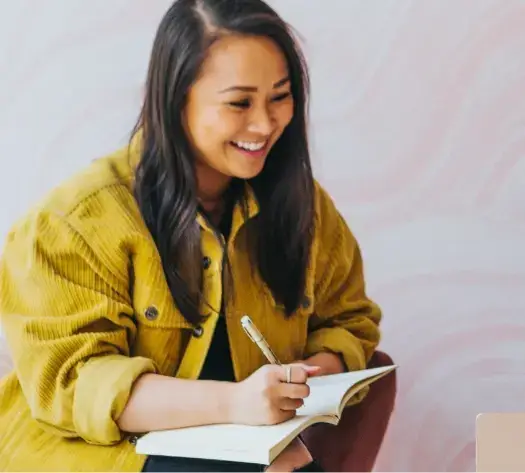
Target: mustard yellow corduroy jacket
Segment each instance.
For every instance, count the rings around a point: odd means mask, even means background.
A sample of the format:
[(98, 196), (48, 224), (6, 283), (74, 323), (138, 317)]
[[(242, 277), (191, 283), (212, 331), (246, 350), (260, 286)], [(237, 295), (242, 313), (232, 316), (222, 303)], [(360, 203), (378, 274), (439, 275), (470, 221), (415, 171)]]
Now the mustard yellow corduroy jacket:
[[(187, 323), (174, 305), (164, 274), (157, 249), (142, 219), (132, 193), (134, 167), (139, 158), (138, 146), (131, 146), (94, 162), (84, 171), (57, 188), (10, 230), (0, 262), (0, 318), (14, 361), (14, 371), (0, 381), (0, 471), (140, 471), (146, 458), (136, 454), (127, 434), (121, 432), (115, 422), (125, 406), (134, 381), (143, 373), (151, 372), (193, 379), (198, 378), (219, 315), (215, 311), (198, 330)], [(228, 331), (236, 380), (243, 380), (267, 361), (248, 338), (238, 322), (248, 312), (282, 362), (292, 362), (326, 349), (341, 354), (349, 370), (363, 369), (379, 341), (380, 309), (366, 297), (361, 256), (357, 243), (327, 194), (316, 184), (316, 211), (315, 234), (303, 305), (289, 320), (283, 316), (283, 311), (250, 267), (246, 247), (246, 224), (241, 209), (235, 209), (231, 235), (227, 244), (236, 297), (227, 304)], [(222, 247), (201, 217), (202, 250), (212, 263), (203, 267), (205, 299), (214, 307), (220, 308)], [(256, 200), (248, 186), (250, 219), (258, 212)]]

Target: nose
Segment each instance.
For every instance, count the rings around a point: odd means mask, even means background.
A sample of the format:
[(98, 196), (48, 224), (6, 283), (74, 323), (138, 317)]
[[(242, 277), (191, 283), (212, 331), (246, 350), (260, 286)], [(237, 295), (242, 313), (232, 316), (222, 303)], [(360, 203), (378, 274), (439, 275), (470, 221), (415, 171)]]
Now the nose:
[(267, 109), (263, 107), (259, 107), (258, 109), (253, 108), (249, 123), (248, 130), (259, 134), (267, 136), (271, 134), (275, 126), (275, 120), (271, 114)]

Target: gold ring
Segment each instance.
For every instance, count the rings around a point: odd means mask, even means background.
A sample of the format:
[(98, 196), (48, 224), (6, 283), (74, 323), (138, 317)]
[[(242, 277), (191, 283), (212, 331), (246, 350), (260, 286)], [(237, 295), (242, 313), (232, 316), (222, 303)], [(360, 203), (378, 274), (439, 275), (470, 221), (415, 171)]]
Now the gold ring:
[(287, 383), (291, 383), (292, 371), (292, 367), (291, 365), (287, 365), (286, 368), (286, 381)]

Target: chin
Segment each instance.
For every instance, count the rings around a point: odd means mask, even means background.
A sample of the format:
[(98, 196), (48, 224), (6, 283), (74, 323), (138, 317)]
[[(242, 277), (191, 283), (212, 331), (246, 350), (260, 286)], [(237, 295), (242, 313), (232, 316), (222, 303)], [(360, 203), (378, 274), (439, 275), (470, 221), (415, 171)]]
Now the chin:
[(243, 165), (245, 166), (237, 166), (233, 169), (231, 169), (231, 176), (240, 179), (248, 180), (256, 177), (263, 171), (264, 167), (264, 161), (255, 165), (253, 164), (249, 166)]
[(233, 177), (240, 179), (247, 180), (252, 179), (256, 177), (262, 172), (263, 168), (264, 167), (261, 167), (256, 170), (253, 169), (240, 171), (233, 173)]

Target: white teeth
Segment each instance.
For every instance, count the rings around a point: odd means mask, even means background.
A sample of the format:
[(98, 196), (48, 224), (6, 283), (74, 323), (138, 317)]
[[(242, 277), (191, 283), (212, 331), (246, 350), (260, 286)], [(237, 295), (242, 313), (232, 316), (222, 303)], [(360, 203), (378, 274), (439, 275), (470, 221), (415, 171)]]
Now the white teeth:
[(260, 150), (265, 146), (266, 142), (258, 142), (260, 143), (252, 142), (246, 142), (234, 141), (234, 144), (241, 148), (251, 151), (256, 151)]

